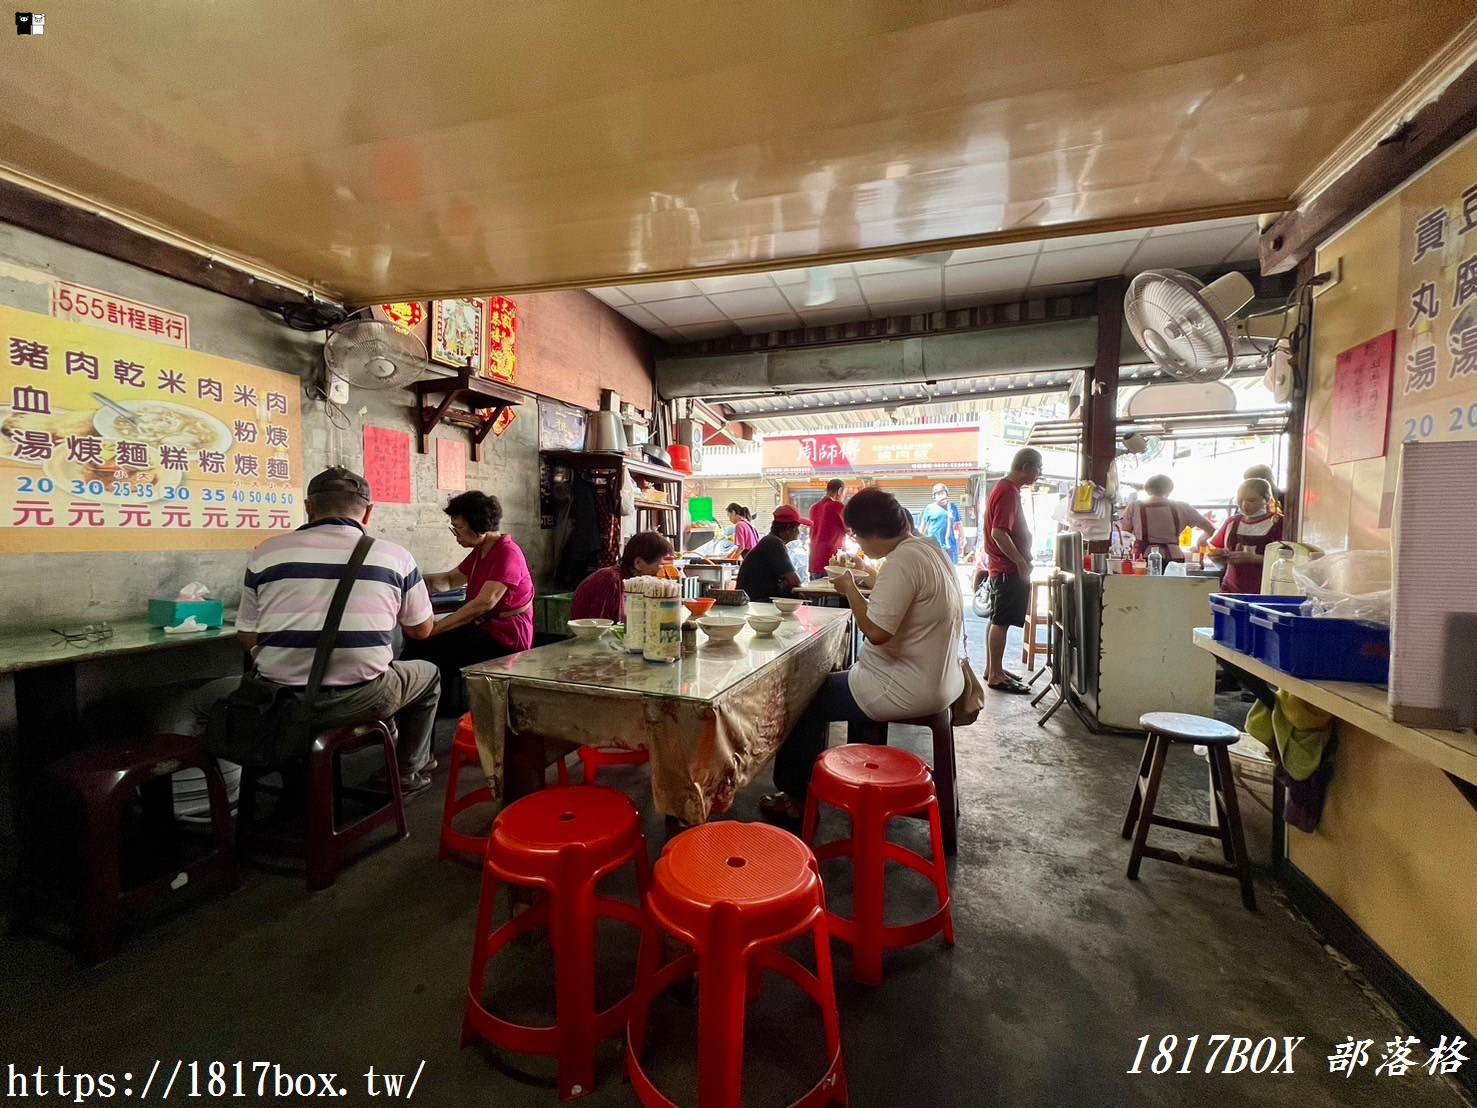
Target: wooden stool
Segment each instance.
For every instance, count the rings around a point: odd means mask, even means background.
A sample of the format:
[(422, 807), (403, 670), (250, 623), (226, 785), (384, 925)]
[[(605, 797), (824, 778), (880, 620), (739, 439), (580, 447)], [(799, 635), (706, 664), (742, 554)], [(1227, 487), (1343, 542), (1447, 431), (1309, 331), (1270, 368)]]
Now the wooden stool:
[[(1239, 878), (1243, 902), (1249, 911), (1257, 908), (1228, 750), (1240, 735), (1236, 728), (1207, 718), (1182, 713), (1156, 712), (1143, 715), (1139, 723), (1148, 733), (1122, 836), (1134, 840), (1126, 876), (1136, 881), (1142, 858), (1147, 857)], [(1208, 747), (1211, 788), (1218, 824), (1205, 824), (1154, 815), (1168, 749), (1174, 742)], [(1148, 831), (1153, 824), (1220, 840), (1225, 863), (1183, 856), (1179, 852), (1147, 845)]]
[[(1036, 671), (1038, 658), (1051, 659), (1052, 647), (1050, 635), (1051, 621), (1050, 607), (1051, 601), (1051, 581), (1031, 581), (1029, 599), (1023, 634), (1022, 665), (1029, 671)], [(1038, 639), (1038, 630), (1047, 631), (1047, 639), (1044, 643)], [(1045, 601), (1045, 610), (1041, 610), (1043, 597)]]

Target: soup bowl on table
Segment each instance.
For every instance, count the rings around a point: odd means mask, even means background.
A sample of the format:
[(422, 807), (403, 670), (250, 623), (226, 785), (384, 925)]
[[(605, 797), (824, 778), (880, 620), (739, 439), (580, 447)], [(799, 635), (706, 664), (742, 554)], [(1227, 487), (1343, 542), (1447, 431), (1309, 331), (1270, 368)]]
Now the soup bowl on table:
[(704, 632), (712, 643), (730, 643), (745, 626), (744, 620), (735, 617), (719, 616), (706, 616), (697, 620), (697, 624)]

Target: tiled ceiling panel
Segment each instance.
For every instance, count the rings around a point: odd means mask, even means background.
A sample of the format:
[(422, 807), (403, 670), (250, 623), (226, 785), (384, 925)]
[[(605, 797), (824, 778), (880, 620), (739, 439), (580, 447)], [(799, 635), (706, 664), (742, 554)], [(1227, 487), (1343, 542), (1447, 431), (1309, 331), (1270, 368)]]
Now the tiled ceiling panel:
[(1099, 278), (1157, 268), (1204, 268), (1253, 259), (1258, 248), (1255, 217), (1239, 218), (932, 253), (873, 262), (793, 268), (772, 272), (590, 290), (658, 338), (677, 343), (743, 333), (748, 334), (957, 309), (979, 305), (1086, 291)]

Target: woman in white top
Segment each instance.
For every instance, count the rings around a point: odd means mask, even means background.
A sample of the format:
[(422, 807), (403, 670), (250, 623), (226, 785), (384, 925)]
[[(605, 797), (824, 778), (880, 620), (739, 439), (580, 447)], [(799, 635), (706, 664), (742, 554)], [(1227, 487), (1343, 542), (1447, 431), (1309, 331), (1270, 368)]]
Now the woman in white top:
[(775, 757), (774, 780), (781, 791), (763, 799), (761, 810), (770, 821), (792, 824), (800, 820), (813, 764), (826, 745), (829, 722), (847, 721), (849, 741), (865, 738), (870, 724), (929, 715), (953, 704), (964, 688), (959, 660), (964, 606), (954, 571), (937, 544), (913, 533), (911, 517), (894, 496), (873, 487), (859, 491), (845, 506), (844, 521), (864, 554), (871, 559), (887, 559), (881, 571), (870, 577), (871, 595), (864, 598), (850, 575), (841, 576), (835, 586), (849, 601), (855, 620), (867, 643), (854, 667), (828, 677)]

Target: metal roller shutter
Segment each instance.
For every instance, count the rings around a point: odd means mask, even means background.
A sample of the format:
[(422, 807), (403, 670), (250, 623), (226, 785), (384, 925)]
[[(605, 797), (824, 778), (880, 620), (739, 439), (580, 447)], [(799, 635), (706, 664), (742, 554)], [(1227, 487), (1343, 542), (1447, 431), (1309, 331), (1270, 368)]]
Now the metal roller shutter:
[[(911, 513), (916, 524), (921, 517), (921, 513), (933, 502), (932, 485), (939, 482), (930, 482), (926, 484), (890, 486), (884, 479), (877, 483), (881, 488), (895, 496), (907, 511)], [(968, 494), (968, 478), (961, 479), (946, 479), (941, 482), (949, 487), (952, 501), (960, 510), (962, 516), (967, 516)]]

